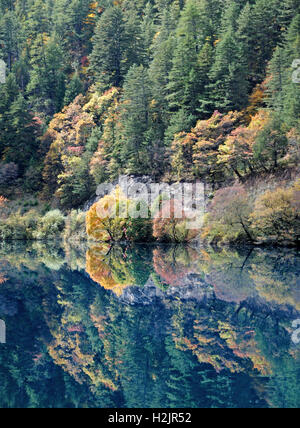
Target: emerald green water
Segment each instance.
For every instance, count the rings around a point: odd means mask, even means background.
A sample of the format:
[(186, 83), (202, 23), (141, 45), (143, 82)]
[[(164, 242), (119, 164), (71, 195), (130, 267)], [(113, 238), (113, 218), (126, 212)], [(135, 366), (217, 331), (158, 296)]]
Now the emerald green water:
[(198, 250), (182, 246), (173, 247), (155, 246), (116, 247), (95, 246), (88, 249), (37, 243), (30, 245), (21, 244), (1, 245), (0, 250), (0, 318), (6, 325), (6, 343), (0, 343), (0, 407), (156, 407), (169, 408), (202, 407), (300, 407), (300, 345), (294, 344), (297, 333), (291, 323), (300, 318), (300, 254), (290, 250), (265, 250), (261, 249), (232, 251)]

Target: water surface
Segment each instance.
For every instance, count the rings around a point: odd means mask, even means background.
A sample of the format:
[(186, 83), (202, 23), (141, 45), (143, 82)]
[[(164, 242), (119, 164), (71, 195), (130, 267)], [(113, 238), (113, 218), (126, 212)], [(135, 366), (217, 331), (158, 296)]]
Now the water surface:
[(2, 245), (0, 249), (0, 318), (6, 325), (6, 343), (0, 343), (0, 407), (147, 407), (177, 408), (194, 407), (300, 407), (300, 345), (294, 343), (298, 336), (292, 322), (300, 318), (300, 258), (298, 253), (288, 250), (245, 249), (237, 251), (204, 249), (200, 250), (184, 246), (152, 246), (116, 247), (98, 246), (84, 248), (37, 243), (27, 245), (19, 243)]

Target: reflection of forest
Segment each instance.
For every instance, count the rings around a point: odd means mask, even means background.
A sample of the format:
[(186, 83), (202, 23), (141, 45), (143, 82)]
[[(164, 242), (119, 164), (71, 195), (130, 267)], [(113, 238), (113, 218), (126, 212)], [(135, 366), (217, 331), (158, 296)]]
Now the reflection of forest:
[[(0, 407), (33, 406), (124, 407), (259, 407), (266, 406), (299, 407), (299, 350), (291, 345), (291, 320), (299, 316), (299, 292), (296, 281), (299, 276), (299, 257), (296, 253), (258, 250), (237, 252), (205, 250), (200, 251), (187, 247), (139, 246), (130, 248), (122, 247), (93, 247), (89, 249), (57, 248), (37, 244), (24, 248), (20, 246), (4, 247), (0, 250), (0, 272), (7, 280), (0, 285), (0, 317), (6, 321), (8, 341), (0, 350)], [(188, 285), (212, 289), (205, 298), (184, 300), (168, 291), (182, 289)], [(138, 288), (145, 297), (145, 301), (126, 303), (119, 298), (127, 288), (133, 291)], [(159, 291), (152, 300), (146, 299), (150, 288), (155, 286)]]
[(240, 252), (230, 250), (216, 251), (211, 249), (199, 251), (187, 246), (172, 246), (146, 247), (142, 246), (130, 248), (94, 246), (87, 251), (87, 258), (86, 269), (93, 280), (105, 288), (113, 291), (120, 296), (125, 288), (131, 286), (145, 286), (150, 279), (159, 288), (165, 289), (171, 286), (181, 286), (191, 281), (191, 276), (198, 279), (200, 285), (202, 281), (214, 288), (215, 296), (224, 301), (240, 303), (250, 298), (259, 296), (269, 302), (290, 305), (300, 311), (300, 291), (297, 285), (297, 278), (299, 278), (299, 256), (292, 252), (253, 250), (248, 249)]

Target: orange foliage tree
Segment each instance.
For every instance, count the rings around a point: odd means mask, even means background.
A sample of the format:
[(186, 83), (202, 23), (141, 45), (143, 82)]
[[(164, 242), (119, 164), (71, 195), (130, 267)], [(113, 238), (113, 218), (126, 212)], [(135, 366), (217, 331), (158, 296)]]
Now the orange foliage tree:
[(233, 130), (218, 150), (218, 164), (233, 171), (239, 179), (250, 172), (253, 172), (257, 165), (257, 159), (255, 159), (255, 146), (257, 138), (269, 121), (269, 113), (261, 109), (252, 119), (248, 127), (241, 126)]
[(190, 179), (194, 177), (206, 178), (209, 182), (209, 179), (213, 184), (223, 178), (223, 170), (221, 165), (217, 163), (218, 157), (218, 150), (221, 144), (223, 144), (226, 138), (235, 127), (237, 127), (241, 118), (241, 114), (236, 112), (229, 112), (226, 116), (216, 111), (210, 119), (199, 121), (194, 129), (189, 133), (181, 133), (176, 136), (172, 144), (171, 151), (171, 163), (173, 174), (176, 179)]

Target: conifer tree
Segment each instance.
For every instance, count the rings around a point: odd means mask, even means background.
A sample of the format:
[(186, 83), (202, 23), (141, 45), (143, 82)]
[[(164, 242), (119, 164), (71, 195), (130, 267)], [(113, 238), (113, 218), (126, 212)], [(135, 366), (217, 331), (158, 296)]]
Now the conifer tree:
[(95, 82), (104, 89), (106, 89), (112, 86), (120, 87), (123, 81), (124, 71), (123, 54), (126, 40), (125, 35), (125, 26), (123, 13), (120, 7), (113, 7), (106, 10), (98, 21), (93, 39), (93, 50), (90, 56), (90, 66), (94, 76)]
[(253, 6), (252, 19), (252, 26), (255, 35), (255, 39), (252, 48), (255, 52), (255, 56), (256, 60), (252, 67), (252, 72), (256, 77), (258, 83), (263, 81), (268, 63), (272, 57), (273, 51), (280, 39), (281, 35), (280, 26), (278, 20), (278, 5), (277, 0), (257, 0)]
[[(205, 39), (206, 35), (201, 25), (203, 22), (203, 16), (197, 0), (188, 0), (182, 12), (176, 33), (176, 45), (174, 53), (172, 70), (170, 72), (168, 88), (169, 92), (169, 106), (172, 111), (178, 111), (183, 104), (188, 108), (189, 103), (194, 101), (189, 96), (189, 91), (197, 91), (198, 73), (198, 56)], [(195, 112), (194, 106), (191, 106), (191, 114)]]
[(76, 97), (77, 96), (82, 93), (84, 88), (81, 79), (80, 79), (78, 71), (76, 71), (66, 89), (64, 100), (64, 105), (67, 105), (71, 103)]
[(151, 98), (150, 83), (147, 70), (142, 66), (135, 66), (131, 67), (126, 77), (124, 84), (123, 104), (121, 118), (123, 131), (122, 140), (122, 158), (127, 172), (132, 173), (144, 173), (149, 168), (151, 149), (147, 144), (145, 140), (145, 134), (148, 129), (150, 122), (150, 102)]
[(154, 10), (152, 4), (148, 2), (145, 9), (145, 13), (141, 23), (141, 33), (143, 41), (143, 46), (145, 55), (144, 62), (148, 66), (152, 58), (152, 47), (153, 41), (157, 28), (155, 21), (155, 17)]
[(299, 123), (300, 113), (300, 84), (297, 78), (300, 74), (298, 70), (300, 67), (297, 61), (300, 57), (300, 13), (298, 13), (292, 21), (286, 36), (286, 43), (285, 43), (287, 59), (286, 67), (287, 71), (286, 80), (287, 83), (284, 89), (286, 91), (285, 98), (284, 112), (286, 121), (290, 126), (294, 126)]
[(35, 106), (37, 111), (42, 111), (49, 115), (52, 115), (57, 112), (63, 107), (63, 103), (65, 92), (65, 80), (63, 56), (63, 51), (58, 41), (55, 37), (51, 39), (45, 44), (42, 37), (38, 38), (34, 54), (31, 61), (32, 69), (29, 84), (27, 88), (27, 92)]
[(3, 57), (7, 65), (7, 69), (11, 72), (14, 62), (19, 59), (20, 53), (21, 43), (20, 24), (18, 20), (14, 11), (8, 11), (2, 16), (0, 16), (0, 53), (3, 49), (4, 53)]
[(167, 141), (171, 141), (173, 137), (172, 133), (187, 130), (186, 126), (192, 126), (196, 119), (200, 106), (200, 97), (205, 85), (203, 78), (202, 58), (198, 56), (204, 53), (202, 49), (207, 39), (209, 39), (211, 34), (211, 30), (208, 17), (202, 3), (197, 0), (188, 0), (181, 14), (176, 33), (175, 48), (172, 63), (172, 68), (169, 77), (169, 82), (167, 88), (169, 93), (168, 95), (169, 107), (171, 114), (171, 122), (167, 134)]
[(212, 109), (218, 109), (223, 112), (234, 110), (240, 110), (246, 106), (248, 97), (248, 86), (246, 70), (247, 70), (247, 66), (243, 57), (243, 50), (241, 45), (238, 41), (232, 27), (229, 27), (226, 33), (222, 37), (221, 41), (217, 45), (215, 56), (215, 60), (211, 70), (211, 78), (212, 84), (209, 86)]
[(21, 173), (24, 173), (25, 169), (29, 165), (31, 160), (37, 156), (37, 147), (38, 145), (36, 132), (37, 128), (34, 122), (32, 114), (28, 111), (28, 105), (23, 96), (20, 93), (13, 103), (12, 103), (7, 117), (9, 121), (7, 125), (5, 147), (6, 145), (5, 154), (5, 162), (13, 162), (17, 164)]
[(170, 117), (168, 101), (168, 90), (169, 76), (172, 66), (172, 61), (175, 42), (173, 35), (176, 27), (176, 24), (172, 18), (172, 14), (170, 8), (167, 8), (163, 13), (161, 20), (161, 24), (152, 45), (153, 59), (149, 68), (149, 75), (151, 83), (152, 102), (157, 111), (156, 130), (157, 133), (160, 126), (161, 144), (163, 144), (164, 136), (165, 131), (169, 124), (169, 117)]

